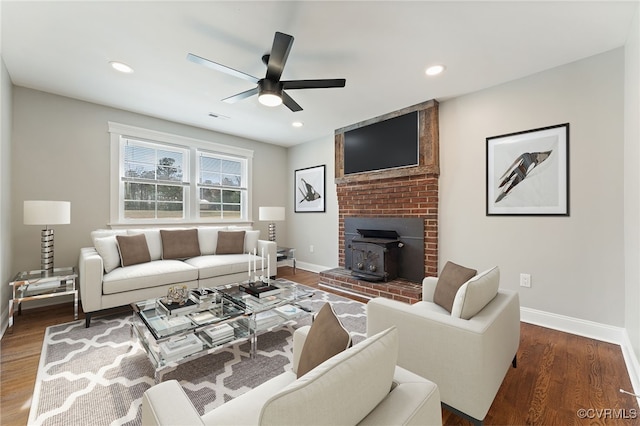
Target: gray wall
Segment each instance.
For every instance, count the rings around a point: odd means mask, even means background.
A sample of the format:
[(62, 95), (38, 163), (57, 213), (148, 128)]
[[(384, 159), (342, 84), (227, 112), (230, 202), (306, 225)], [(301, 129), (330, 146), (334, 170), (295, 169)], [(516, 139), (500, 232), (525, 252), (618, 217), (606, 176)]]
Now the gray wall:
[[(288, 244), (296, 249), (296, 257), (301, 266), (309, 270), (317, 272), (338, 266), (338, 213), (336, 187), (334, 180), (335, 171), (334, 162), (334, 142), (333, 131), (324, 138), (289, 148), (288, 164), (289, 168), (287, 223), (289, 230)], [(294, 180), (295, 169), (301, 169), (326, 164), (326, 184), (325, 191), (326, 213), (314, 212), (294, 213), (294, 193), (297, 189)], [(313, 253), (309, 250), (313, 244)]]
[(625, 323), (630, 340), (636, 356), (636, 361), (640, 361), (640, 295), (640, 118), (640, 6), (636, 11), (634, 19), (625, 48), (625, 131), (624, 154), (625, 161), (624, 189), (625, 269), (626, 308)]
[[(501, 286), (521, 292), (521, 306), (538, 310), (620, 327), (625, 324), (624, 230), (623, 226), (624, 84), (624, 48), (606, 53), (515, 81), (440, 103), (440, 269), (448, 259), (482, 270), (496, 264), (501, 268)], [(485, 212), (485, 137), (570, 122), (570, 217), (486, 217)], [(289, 149), (289, 171), (326, 162), (328, 169), (327, 190), (332, 194), (328, 201), (326, 214), (296, 214), (288, 224), (291, 244), (297, 246), (300, 260), (328, 268), (337, 266), (337, 208), (333, 178), (333, 134), (324, 139)], [(518, 286), (520, 272), (532, 274), (532, 286), (529, 290)], [(308, 253), (310, 243), (316, 247), (316, 253)], [(631, 283), (632, 292), (638, 284)]]
[[(501, 285), (520, 292), (521, 306), (615, 326), (624, 326), (624, 276), (623, 211), (623, 119), (624, 49), (612, 51), (473, 94), (442, 103), (440, 109), (440, 150), (441, 156), (440, 203), (440, 263), (450, 260), (482, 270), (497, 264), (501, 271)], [(485, 137), (570, 122), (570, 217), (510, 217), (485, 215)], [(532, 288), (519, 288), (519, 273), (529, 273), (532, 277)]]
[(7, 284), (12, 277), (12, 252), (10, 244), (12, 233), (10, 209), (11, 203), (11, 173), (12, 169), (11, 152), (11, 138), (12, 110), (11, 106), (12, 92), (12, 84), (4, 63), (0, 56), (0, 184), (0, 191), (1, 195), (0, 202), (0, 313), (0, 333), (8, 323), (8, 301), (10, 297), (10, 289)]
[[(36, 199), (67, 200), (71, 202), (71, 224), (55, 226), (55, 265), (76, 265), (80, 247), (91, 246), (90, 231), (106, 227), (109, 221), (109, 136), (107, 124), (110, 121), (254, 150), (252, 215), (255, 220), (254, 227), (261, 230), (261, 237), (267, 239), (267, 225), (257, 221), (259, 205), (285, 205), (287, 198), (285, 187), (287, 177), (286, 148), (230, 136), (107, 107), (20, 87), (14, 87), (12, 160), (13, 168), (11, 223), (13, 230), (12, 249), (14, 255), (11, 270), (37, 269), (39, 265), (40, 230), (38, 226), (26, 226), (22, 224), (23, 200)], [(286, 238), (286, 228), (281, 232)]]

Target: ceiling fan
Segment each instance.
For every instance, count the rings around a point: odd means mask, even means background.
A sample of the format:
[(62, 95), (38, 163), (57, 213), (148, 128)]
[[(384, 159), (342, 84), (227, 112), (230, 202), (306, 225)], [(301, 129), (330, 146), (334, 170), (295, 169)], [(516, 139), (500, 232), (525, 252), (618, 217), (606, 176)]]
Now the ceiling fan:
[(249, 81), (257, 85), (256, 87), (221, 100), (228, 103), (233, 103), (257, 94), (259, 102), (267, 106), (277, 106), (283, 103), (293, 112), (303, 110), (284, 90), (345, 87), (346, 79), (321, 79), (280, 81), (281, 76), (295, 37), (276, 31), (271, 52), (262, 56), (262, 61), (267, 67), (266, 76), (261, 79), (190, 53), (186, 56), (188, 60), (208, 67)]

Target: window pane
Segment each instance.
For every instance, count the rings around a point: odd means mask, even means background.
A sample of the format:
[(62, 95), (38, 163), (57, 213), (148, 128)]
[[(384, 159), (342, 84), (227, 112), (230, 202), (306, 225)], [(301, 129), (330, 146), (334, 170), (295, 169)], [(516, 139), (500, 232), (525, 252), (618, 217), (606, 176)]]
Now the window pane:
[(156, 196), (156, 186), (152, 184), (137, 183), (125, 182), (125, 192), (124, 197), (125, 201), (132, 200), (155, 200)]
[(223, 203), (238, 203), (239, 205), (241, 198), (241, 193), (242, 192), (238, 191), (225, 190), (222, 195), (222, 199)]
[(179, 186), (159, 185), (157, 187), (157, 201), (176, 201), (183, 202), (184, 191), (183, 187)]
[(154, 165), (156, 156), (155, 151), (157, 150), (142, 146), (127, 144), (125, 147), (125, 162), (145, 163), (146, 164)]
[(240, 187), (241, 183), (241, 177), (238, 175), (231, 175), (225, 174), (223, 175), (222, 176), (222, 185), (227, 186)]
[(222, 217), (221, 212), (222, 209), (220, 204), (204, 204), (200, 203), (200, 217), (205, 218), (218, 218)]
[(155, 180), (155, 168), (153, 165), (149, 165), (134, 163), (125, 163), (125, 177), (136, 178), (142, 178)]
[(158, 213), (157, 218), (183, 218), (183, 203), (163, 202), (158, 202)]
[(234, 204), (224, 204), (222, 205), (223, 209), (223, 214), (224, 218), (228, 219), (231, 218), (240, 218), (240, 205)]
[(201, 188), (200, 191), (200, 196), (201, 204), (203, 201), (208, 202), (220, 203), (221, 199), (221, 190), (219, 189), (215, 189)]
[(202, 171), (216, 172), (220, 172), (221, 160), (217, 158), (210, 157), (204, 156), (200, 156), (200, 167)]
[(128, 219), (151, 219), (155, 218), (155, 203), (151, 202), (129, 201), (125, 201), (124, 206), (124, 217)]
[[(158, 180), (182, 181), (183, 172), (182, 169), (182, 155), (178, 153), (169, 153), (158, 151), (159, 157), (157, 171)], [(168, 154), (170, 155), (163, 155)]]
[(219, 173), (202, 172), (201, 175), (200, 183), (212, 185), (220, 185), (221, 181), (221, 178)]
[(221, 170), (219, 170), (223, 173), (240, 175), (241, 173), (241, 163), (238, 161), (226, 160), (222, 160), (221, 163)]

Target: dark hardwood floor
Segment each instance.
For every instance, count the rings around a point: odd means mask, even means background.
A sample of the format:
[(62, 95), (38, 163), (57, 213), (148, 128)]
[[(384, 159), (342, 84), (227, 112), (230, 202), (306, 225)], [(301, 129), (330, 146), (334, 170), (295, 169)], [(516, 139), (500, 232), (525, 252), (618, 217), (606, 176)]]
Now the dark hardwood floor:
[[(522, 323), (517, 368), (510, 368), (485, 420), (488, 425), (640, 425), (640, 410), (634, 397), (620, 393), (619, 389), (632, 390), (627, 370), (619, 346), (532, 325)], [(50, 325), (73, 321), (71, 303), (49, 307), (24, 310), (22, 315), (17, 317), (13, 333), (6, 332), (0, 343), (0, 425), (25, 425), (27, 422), (45, 328)], [(291, 267), (278, 268), (278, 275), (318, 289), (319, 275), (298, 269), (294, 275)], [(447, 425), (471, 425), (468, 421), (443, 410), (443, 423)], [(363, 298), (351, 297), (364, 302)]]

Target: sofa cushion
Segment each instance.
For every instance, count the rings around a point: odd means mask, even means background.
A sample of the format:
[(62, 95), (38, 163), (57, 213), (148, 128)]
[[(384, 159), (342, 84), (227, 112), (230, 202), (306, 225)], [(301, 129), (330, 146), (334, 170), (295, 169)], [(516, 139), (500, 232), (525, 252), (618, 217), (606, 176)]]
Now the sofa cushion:
[(201, 255), (211, 255), (215, 254), (217, 244), (218, 234), (219, 231), (228, 229), (226, 227), (198, 227), (198, 238), (200, 249)]
[(188, 229), (184, 230), (160, 230), (162, 241), (163, 259), (186, 259), (200, 255), (200, 248), (198, 240), (198, 233), (197, 229)]
[(110, 229), (98, 229), (93, 231), (92, 231), (90, 235), (92, 242), (94, 242), (94, 247), (95, 245), (95, 241), (97, 238), (101, 238), (119, 235), (127, 235), (127, 230), (123, 229), (116, 229), (118, 230)]
[[(247, 273), (249, 269), (249, 262), (253, 265), (254, 256), (247, 254), (230, 254), (228, 255), (213, 255), (201, 256), (185, 260), (186, 263), (198, 269), (199, 273), (199, 279), (201, 280), (213, 277), (238, 273)], [(262, 266), (262, 258), (257, 258), (256, 270), (261, 270)]]
[(183, 283), (197, 280), (198, 276), (198, 270), (192, 266), (182, 261), (176, 260), (159, 260), (115, 269), (111, 272), (103, 276), (103, 286), (102, 290), (103, 294), (111, 294), (178, 283)]
[(351, 338), (349, 333), (342, 325), (336, 315), (330, 303), (325, 303), (316, 316), (311, 326), (300, 356), (297, 372), (297, 378), (301, 377), (326, 360), (348, 348), (351, 343)]
[(162, 259), (162, 241), (160, 231), (159, 229), (131, 229), (127, 231), (127, 235), (134, 235), (143, 234), (145, 235), (151, 260), (158, 260)]
[(398, 354), (398, 335), (395, 327), (391, 327), (336, 355), (315, 368), (271, 397), (262, 408), (259, 425), (316, 425), (321, 424), (334, 425), (347, 424), (356, 425), (373, 410), (390, 392)]
[(225, 254), (240, 254), (244, 253), (244, 249), (245, 231), (218, 231), (218, 238), (216, 250), (216, 255)]
[(255, 251), (258, 255), (262, 255), (258, 251), (257, 246), (258, 248), (258, 242), (260, 234), (260, 230), (245, 230), (244, 251), (246, 253), (252, 253)]
[(139, 235), (123, 236), (116, 236), (122, 266), (128, 266), (143, 263), (150, 262), (151, 260), (147, 243), (147, 240), (144, 234), (137, 234)]
[(434, 303), (435, 303), (441, 306), (449, 312), (451, 312), (455, 297), (458, 290), (461, 286), (471, 278), (476, 275), (477, 271), (472, 269), (467, 268), (449, 261), (445, 265), (439, 277), (434, 294)]
[(120, 266), (121, 261), (115, 234), (110, 236), (98, 237), (93, 240), (95, 249), (102, 259), (105, 273), (108, 273)]
[(452, 316), (464, 319), (470, 319), (483, 309), (497, 294), (499, 286), (499, 276), (500, 278), (499, 268), (496, 266), (468, 280), (457, 292), (451, 313)]

